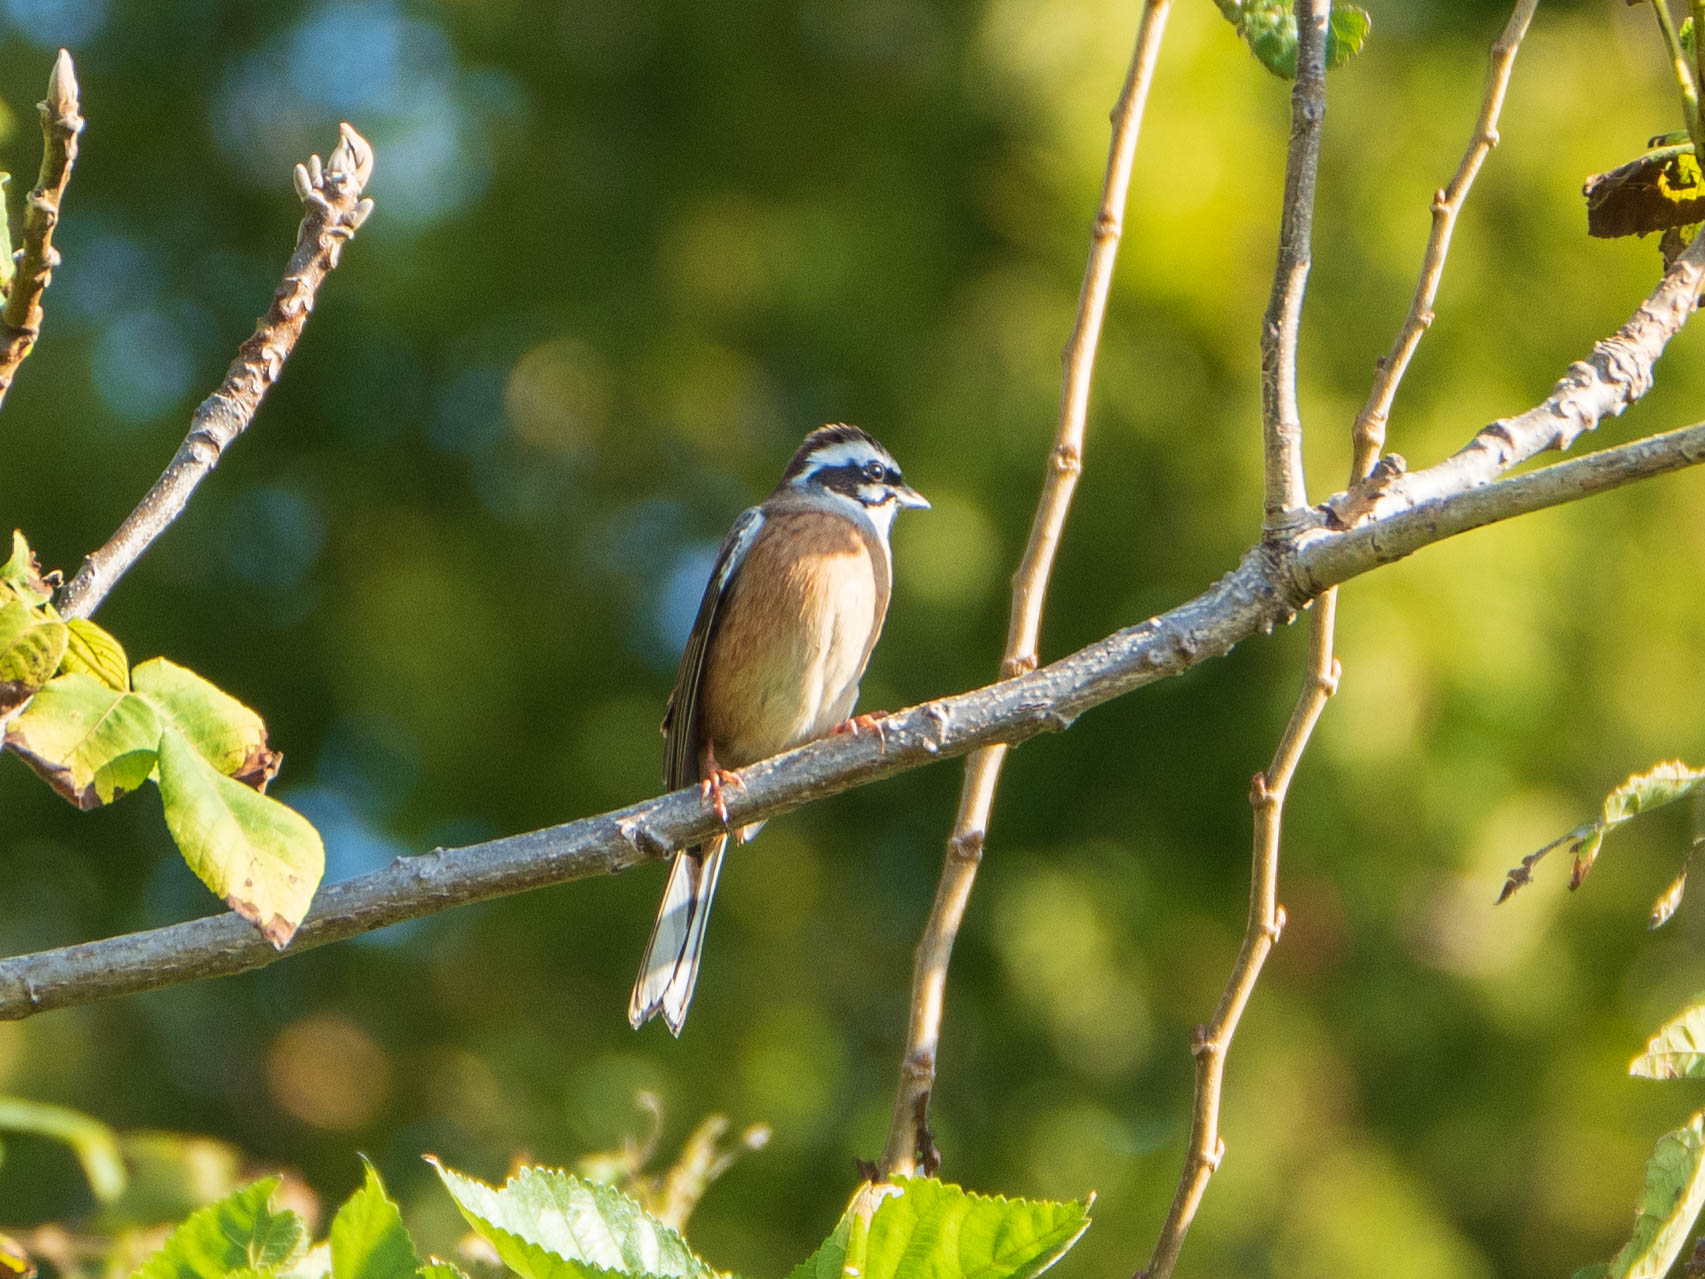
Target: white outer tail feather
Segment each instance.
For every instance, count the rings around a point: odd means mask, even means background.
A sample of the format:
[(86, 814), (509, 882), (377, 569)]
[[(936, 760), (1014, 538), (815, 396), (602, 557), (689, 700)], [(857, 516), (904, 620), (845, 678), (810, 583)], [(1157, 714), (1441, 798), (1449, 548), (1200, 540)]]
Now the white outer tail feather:
[(712, 901), (729, 837), (720, 835), (707, 843), (702, 857), (685, 850), (676, 853), (658, 915), (630, 998), (629, 1019), (636, 1030), (660, 1011), (672, 1034), (680, 1035), (695, 988)]

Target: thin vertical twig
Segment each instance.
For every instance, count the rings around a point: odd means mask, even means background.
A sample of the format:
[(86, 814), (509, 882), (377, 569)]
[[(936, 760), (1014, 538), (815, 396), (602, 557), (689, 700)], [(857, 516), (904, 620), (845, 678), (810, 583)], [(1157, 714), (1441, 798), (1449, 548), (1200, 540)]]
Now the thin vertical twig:
[(219, 386), (194, 410), (189, 433), (160, 477), (105, 545), (89, 555), (55, 602), (65, 617), (89, 617), (124, 573), (180, 515), (195, 490), (252, 420), (267, 392), (277, 380), (302, 333), (321, 285), (340, 260), (342, 249), (369, 216), (374, 202), (362, 196), (373, 170), (373, 148), (347, 123), (340, 126), (340, 141), (323, 164), (317, 154), (294, 168), (294, 185), (305, 211), (285, 275), (253, 334), (242, 343)]
[[(1219, 1120), (1226, 1057), (1235, 1031), (1268, 955), (1284, 927), (1285, 914), (1276, 897), (1284, 802), (1300, 758), (1342, 674), (1334, 651), (1337, 587), (1325, 591), (1313, 605), (1303, 686), (1268, 768), (1253, 779), (1250, 796), (1254, 814), (1250, 907), (1242, 945), (1211, 1023), (1196, 1030), (1191, 1046), (1197, 1075), (1187, 1162), (1149, 1265), (1141, 1274), (1147, 1279), (1169, 1277), (1207, 1186), (1225, 1151)], [(1531, 21), (1538, 0), (1517, 0), (1508, 22), (1491, 47), (1487, 81), (1474, 131), (1450, 184), (1433, 197), (1431, 226), (1412, 303), (1389, 352), (1377, 363), (1374, 384), (1352, 430), (1351, 486), (1368, 476), (1382, 452), (1391, 405), (1414, 352), (1433, 319), (1433, 307), (1458, 215), (1485, 159), (1498, 140), (1497, 127), (1517, 52)]]
[(1298, 55), (1274, 281), (1261, 332), (1262, 402), (1265, 491), (1263, 530), (1269, 537), (1291, 531), (1308, 506), (1303, 464), (1302, 431), (1297, 394), (1297, 350), (1302, 305), (1311, 263), (1311, 242), (1316, 180), (1325, 113), (1325, 50), (1331, 0), (1297, 0)]
[(37, 105), (43, 136), (43, 153), (36, 187), (28, 194), (22, 221), (22, 244), (15, 256), (15, 272), (7, 289), (4, 308), (0, 313), (0, 402), (12, 384), (19, 368), (40, 335), (43, 318), (41, 299), (60, 260), (51, 238), (59, 220), (61, 204), (78, 154), (79, 138), (86, 124), (80, 112), (79, 88), (70, 54), (61, 48), (51, 71), (45, 98)]
[[(1145, 0), (1129, 70), (1114, 110), (1108, 163), (1073, 331), (1063, 352), (1062, 395), (1054, 445), (1026, 551), (1014, 576), (1011, 619), (1001, 671), (1004, 679), (1036, 669), (1040, 622), (1050, 574), (1082, 464), (1082, 449), (1095, 357), (1107, 303), (1139, 132), (1172, 0)], [(980, 860), (1006, 747), (999, 745), (974, 752), (968, 761), (958, 809), (934, 903), (916, 952), (909, 1024), (894, 1113), (879, 1169), (884, 1178), (934, 1170), (939, 1158), (927, 1125), (950, 957)]]

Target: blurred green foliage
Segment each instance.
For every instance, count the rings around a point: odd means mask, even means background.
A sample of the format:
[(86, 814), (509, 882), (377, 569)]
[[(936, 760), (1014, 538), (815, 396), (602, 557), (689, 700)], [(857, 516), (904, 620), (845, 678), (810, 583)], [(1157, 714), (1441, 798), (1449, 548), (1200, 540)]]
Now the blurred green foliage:
[[(629, 0), (5, 1), (0, 86), (9, 106), (0, 168), (35, 171), (33, 104), (59, 42), (76, 53), (89, 126), (67, 200), (44, 335), (0, 415), (0, 528), (23, 527), (47, 565), (73, 569), (150, 484), (274, 287), (298, 217), (289, 168), (350, 120), (375, 143), (377, 206), (253, 430), (99, 615), (135, 651), (171, 653), (262, 713), (286, 758), (276, 792), (321, 828), (333, 881), (429, 846), (538, 827), (643, 797), (658, 787), (661, 707), (714, 543), (812, 425), (856, 420), (890, 446), (937, 510), (898, 530), (896, 598), (864, 704), (895, 707), (992, 677), (1055, 411), (1058, 379), (1136, 5), (1095, 0), (748, 0), (712, 6)], [(1291, 920), (1233, 1048), (1223, 1122), (1229, 1149), (1183, 1257), (1186, 1275), (1554, 1275), (1621, 1246), (1653, 1137), (1685, 1119), (1688, 1099), (1623, 1076), (1628, 1050), (1696, 990), (1705, 917), (1692, 902), (1655, 936), (1638, 922), (1673, 870), (1679, 805), (1635, 827), (1578, 898), (1557, 870), (1494, 911), (1502, 874), (1652, 759), (1705, 756), (1704, 475), (1686, 474), (1459, 539), (1348, 587), (1340, 611), (1345, 678), (1290, 795), (1280, 895)], [(455, 912), (237, 978), (0, 1026), (0, 1092), (75, 1106), (119, 1127), (205, 1132), (340, 1199), (356, 1185), (352, 1146), (372, 1154), (424, 1249), (445, 1249), (461, 1228), (420, 1152), (496, 1179), (522, 1147), (553, 1164), (617, 1143), (640, 1087), (664, 1097), (675, 1141), (705, 1110), (774, 1125), (774, 1140), (715, 1185), (694, 1217), (695, 1247), (718, 1266), (761, 1275), (821, 1240), (885, 1134), (911, 961), (950, 822), (959, 769), (945, 764), (779, 820), (729, 865), (689, 1033), (634, 1035), (622, 1011), (662, 878), (644, 871)], [(1302, 638), (1294, 629), (1100, 711), (1011, 759), (951, 981), (935, 1119), (949, 1177), (985, 1190), (1060, 1198), (1099, 1192), (1098, 1224), (1059, 1274), (1124, 1273), (1145, 1258), (1183, 1160), (1191, 1026), (1211, 1013), (1244, 923), (1250, 775), (1264, 764), (1295, 695)], [(1270, 279), (1289, 99), (1208, 3), (1178, 0), (1149, 109), (1097, 378), (1084, 476), (1050, 595), (1045, 658), (1174, 604), (1226, 569), (1259, 529), (1258, 326)], [(1626, 319), (1659, 269), (1652, 241), (1588, 242), (1579, 185), (1681, 123), (1646, 9), (1546, 3), (1521, 54), (1495, 152), (1458, 227), (1434, 323), (1396, 405), (1390, 445), (1418, 464), (1543, 397), (1567, 364)], [(1312, 486), (1323, 497), (1346, 472), (1349, 423), (1408, 303), (1432, 197), (1467, 141), (1502, 2), (1381, 0), (1367, 47), (1332, 77), (1301, 374)], [(63, 944), (204, 913), (208, 902), (147, 805), (76, 814), (13, 763), (0, 769), (0, 952)], [(0, 1172), (0, 1228), (93, 1211), (71, 1155), (54, 1142), (14, 1137)], [(1700, 326), (1674, 343), (1651, 396), (1600, 434), (1620, 440), (1703, 416)]]

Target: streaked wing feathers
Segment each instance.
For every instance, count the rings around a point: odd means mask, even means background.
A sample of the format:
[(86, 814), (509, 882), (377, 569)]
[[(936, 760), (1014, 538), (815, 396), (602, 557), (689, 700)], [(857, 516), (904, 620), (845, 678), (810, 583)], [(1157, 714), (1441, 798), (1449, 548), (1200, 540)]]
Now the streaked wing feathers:
[(699, 693), (709, 646), (716, 623), (718, 610), (763, 524), (765, 516), (755, 506), (740, 513), (720, 547), (681, 660), (662, 727), (666, 737), (664, 783), (669, 791), (699, 782), (700, 720)]

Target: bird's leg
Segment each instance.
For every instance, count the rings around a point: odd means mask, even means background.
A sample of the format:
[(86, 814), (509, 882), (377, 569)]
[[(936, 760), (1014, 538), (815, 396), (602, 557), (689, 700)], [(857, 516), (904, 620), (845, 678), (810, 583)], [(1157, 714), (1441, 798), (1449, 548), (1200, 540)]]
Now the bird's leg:
[(701, 785), (701, 796), (705, 802), (711, 803), (723, 825), (727, 827), (729, 816), (723, 793), (724, 786), (730, 785), (741, 788), (745, 785), (743, 779), (734, 772), (722, 768), (715, 758), (713, 746), (707, 742), (703, 755), (704, 776)]
[(880, 750), (885, 750), (886, 744), (882, 721), (888, 717), (888, 712), (877, 711), (859, 714), (836, 725), (831, 731), (832, 736), (846, 734), (855, 737), (862, 731), (873, 731), (877, 735)]

